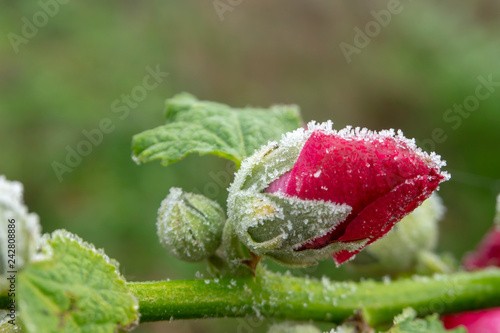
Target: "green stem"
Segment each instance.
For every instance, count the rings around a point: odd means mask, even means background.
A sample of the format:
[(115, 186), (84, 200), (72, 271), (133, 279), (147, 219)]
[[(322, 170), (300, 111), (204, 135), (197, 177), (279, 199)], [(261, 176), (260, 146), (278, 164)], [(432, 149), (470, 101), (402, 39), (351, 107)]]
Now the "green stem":
[[(389, 322), (406, 307), (413, 307), (420, 316), (435, 313), (446, 314), (500, 306), (500, 268), (474, 272), (462, 272), (449, 275), (436, 275), (432, 277), (419, 277), (382, 282), (367, 281), (359, 282), (332, 282), (325, 279), (320, 281), (316, 280), (280, 275), (259, 270), (257, 278), (250, 276), (218, 279), (145, 282), (131, 282), (127, 284), (139, 301), (142, 322), (178, 319), (225, 317), (259, 316), (295, 320), (309, 320), (341, 323), (359, 309), (367, 322), (373, 326)], [(4, 293), (0, 298), (0, 309), (7, 309), (9, 299)]]
[(391, 322), (394, 316), (402, 312), (404, 308), (413, 307), (420, 317), (432, 313), (453, 313), (490, 307), (500, 306), (500, 269), (491, 269), (471, 273), (463, 272), (447, 275), (436, 275), (432, 277), (418, 277), (387, 282), (366, 281), (357, 283), (351, 282), (331, 282), (325, 279), (321, 281), (281, 275), (259, 271), (257, 277), (250, 276), (218, 279), (145, 282), (132, 282), (128, 284), (130, 289), (139, 298), (142, 322), (175, 319), (187, 319), (191, 318), (259, 316), (296, 320), (310, 320), (340, 323), (360, 309), (365, 319), (369, 324), (374, 325)]

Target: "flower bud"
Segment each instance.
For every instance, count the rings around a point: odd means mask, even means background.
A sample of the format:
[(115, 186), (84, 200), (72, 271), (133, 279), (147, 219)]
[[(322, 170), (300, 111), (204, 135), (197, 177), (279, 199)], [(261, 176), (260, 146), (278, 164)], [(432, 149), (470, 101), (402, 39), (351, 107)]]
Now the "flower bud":
[(340, 264), (352, 258), (365, 247), (388, 233), (398, 221), (417, 207), (437, 189), (439, 184), (450, 177), (439, 169), (445, 164), (436, 153), (427, 154), (415, 146), (414, 140), (407, 140), (401, 132), (388, 131), (374, 132), (363, 129), (349, 127), (340, 131), (331, 130), (331, 121), (320, 125), (310, 122), (307, 130), (301, 128), (285, 135), (279, 143), (273, 142), (258, 151), (244, 161), (229, 190), (228, 205), (228, 215), (240, 239), (252, 252), (269, 257), (287, 266), (304, 266), (314, 264), (321, 258), (332, 255), (336, 263)]
[(463, 264), (465, 269), (470, 271), (484, 268), (490, 266), (500, 267), (500, 194), (497, 198), (497, 211), (494, 225), (487, 233), (476, 249), (476, 250), (466, 255), (463, 260)]
[(158, 212), (157, 231), (161, 243), (172, 255), (181, 260), (192, 262), (200, 261), (215, 253), (221, 242), (222, 235), (222, 231), (225, 221), (225, 215), (220, 205), (202, 195), (189, 193), (185, 193), (179, 188), (171, 188), (168, 196), (162, 201), (161, 206)]
[(360, 272), (371, 274), (389, 274), (393, 275), (412, 270), (417, 263), (418, 257), (420, 253), (434, 250), (437, 244), (438, 236), (438, 222), (443, 217), (445, 209), (442, 204), (441, 199), (437, 194), (434, 194), (420, 206), (394, 226), (393, 230), (384, 237), (371, 244), (351, 262), (351, 267)]
[(35, 254), (40, 235), (41, 229), (38, 215), (29, 212), (23, 201), (23, 186), (20, 182), (6, 180), (5, 176), (0, 175), (0, 264), (0, 291), (2, 291), (8, 281), (2, 277), (8, 272), (6, 271), (19, 270), (29, 262)]

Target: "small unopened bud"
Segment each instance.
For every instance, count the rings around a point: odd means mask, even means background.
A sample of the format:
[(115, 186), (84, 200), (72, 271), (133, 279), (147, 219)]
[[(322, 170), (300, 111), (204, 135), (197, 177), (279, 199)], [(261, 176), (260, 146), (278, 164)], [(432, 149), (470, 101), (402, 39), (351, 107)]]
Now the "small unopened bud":
[(202, 195), (183, 192), (181, 188), (171, 188), (168, 196), (162, 201), (161, 206), (158, 212), (157, 231), (161, 243), (172, 255), (181, 260), (192, 262), (200, 261), (207, 258), (215, 252), (221, 243), (222, 231), (225, 221), (225, 217), (224, 212), (220, 205)]

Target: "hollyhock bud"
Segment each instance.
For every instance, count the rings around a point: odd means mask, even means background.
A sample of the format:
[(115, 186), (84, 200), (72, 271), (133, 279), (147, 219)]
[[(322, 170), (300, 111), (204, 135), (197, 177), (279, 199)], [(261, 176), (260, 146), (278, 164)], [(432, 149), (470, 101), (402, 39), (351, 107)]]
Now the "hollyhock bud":
[(500, 227), (495, 225), (485, 236), (475, 251), (466, 255), (463, 261), (464, 268), (469, 271), (474, 270), (481, 269), (489, 266), (493, 266), (500, 267)]
[(307, 129), (299, 129), (285, 135), (279, 143), (272, 142), (244, 161), (229, 190), (228, 205), (228, 215), (241, 241), (254, 253), (267, 256), (288, 266), (302, 266), (314, 264), (321, 258), (332, 255), (337, 265), (347, 261), (369, 244), (387, 234), (397, 222), (417, 207), (436, 190), (439, 184), (450, 177), (439, 169), (445, 164), (436, 153), (428, 154), (417, 148), (413, 140), (406, 139), (401, 132), (396, 133), (392, 130), (377, 132), (351, 127), (338, 131), (332, 130), (332, 122), (320, 124), (310, 122)]
[(496, 333), (500, 332), (500, 308), (493, 308), (477, 311), (467, 312), (443, 316), (442, 319), (444, 325), (446, 329), (451, 329), (460, 326), (465, 326), (468, 333)]
[(465, 269), (470, 271), (484, 268), (490, 266), (500, 267), (500, 194), (497, 199), (497, 213), (495, 219), (495, 224), (485, 236), (475, 251), (468, 254), (464, 257), (463, 264)]
[(159, 237), (162, 244), (172, 255), (181, 260), (193, 262), (200, 261), (207, 258), (215, 252), (221, 243), (222, 231), (225, 220), (224, 210), (215, 202), (201, 195), (183, 192), (181, 188), (171, 188), (168, 196), (162, 201), (161, 206), (158, 212), (157, 231)]

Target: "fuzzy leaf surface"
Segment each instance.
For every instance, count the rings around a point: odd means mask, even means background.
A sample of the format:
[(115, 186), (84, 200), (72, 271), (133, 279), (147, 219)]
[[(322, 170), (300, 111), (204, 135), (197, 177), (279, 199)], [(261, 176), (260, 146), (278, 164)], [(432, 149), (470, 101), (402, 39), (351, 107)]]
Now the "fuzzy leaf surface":
[(58, 230), (49, 236), (42, 237), (42, 252), (38, 261), (33, 262), (19, 274), (17, 299), (19, 306), (19, 318), (26, 333), (39, 332), (111, 333), (121, 329), (129, 329), (134, 327), (138, 320), (138, 302), (128, 289), (125, 281), (119, 274), (115, 263), (103, 253), (74, 235), (63, 230)]
[(201, 101), (189, 94), (184, 93), (167, 100), (166, 107), (166, 124), (135, 135), (132, 142), (133, 158), (137, 163), (143, 163), (161, 159), (162, 164), (167, 165), (177, 162), (189, 154), (196, 153), (202, 155), (211, 154), (231, 160), (238, 164), (246, 157), (251, 155), (256, 149), (270, 141), (279, 140), (282, 134), (294, 130), (302, 125), (298, 107), (292, 105), (280, 106), (273, 106), (268, 109), (254, 108), (249, 107), (240, 109), (232, 108), (226, 105), (207, 101)]

